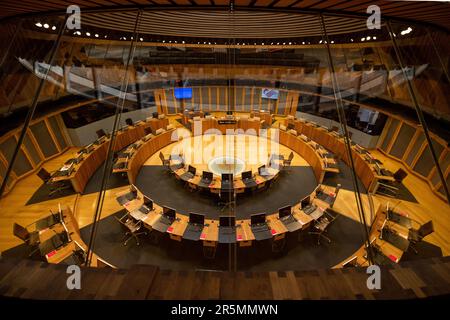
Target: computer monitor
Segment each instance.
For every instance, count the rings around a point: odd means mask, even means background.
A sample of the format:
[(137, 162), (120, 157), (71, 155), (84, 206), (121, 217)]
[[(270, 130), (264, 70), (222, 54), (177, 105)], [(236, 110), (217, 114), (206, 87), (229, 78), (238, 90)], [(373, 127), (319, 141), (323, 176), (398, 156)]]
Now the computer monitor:
[(175, 219), (176, 215), (176, 213), (175, 209), (169, 207), (163, 206), (163, 215), (167, 216), (168, 218)]
[(263, 172), (264, 171), (266, 170), (266, 165), (261, 165), (263, 166), (258, 167), (258, 173), (260, 176)]
[(219, 226), (222, 227), (234, 227), (235, 225), (235, 217), (227, 216), (220, 216), (219, 219)]
[(257, 214), (252, 214), (250, 218), (251, 222), (251, 225), (265, 223), (266, 221), (266, 214), (264, 213), (259, 213)]
[(194, 175), (196, 174), (196, 168), (190, 165), (188, 167), (188, 172)]
[(102, 129), (100, 129), (96, 131), (97, 137), (100, 138), (104, 136), (106, 136), (106, 132)]
[(144, 204), (148, 209), (153, 210), (153, 200), (145, 196), (144, 197)]
[(127, 118), (125, 121), (126, 124), (130, 126), (133, 126), (133, 120), (131, 118)]
[(310, 196), (308, 196), (304, 198), (301, 202), (301, 209), (302, 209), (309, 205), (310, 203)]
[(231, 173), (223, 173), (221, 176), (222, 181), (233, 181), (233, 174)]
[(247, 179), (251, 179), (252, 177), (252, 172), (251, 170), (249, 171), (242, 172), (242, 178), (243, 180)]
[(293, 123), (289, 123), (287, 126), (287, 128), (288, 130), (295, 129), (295, 125)]
[(203, 214), (191, 213), (193, 212), (189, 213), (189, 221), (190, 223), (199, 224), (203, 225), (204, 223), (205, 216)]
[(202, 179), (205, 180), (209, 180), (210, 182), (213, 178), (213, 173), (208, 171), (203, 171), (202, 175)]
[(292, 207), (289, 205), (284, 207), (283, 207), (278, 210), (279, 212), (279, 216), (280, 218), (291, 215), (292, 211)]
[(233, 115), (233, 111), (228, 110), (226, 113), (226, 115)]
[(152, 117), (158, 119), (159, 114), (157, 113), (159, 112), (153, 112), (152, 115)]

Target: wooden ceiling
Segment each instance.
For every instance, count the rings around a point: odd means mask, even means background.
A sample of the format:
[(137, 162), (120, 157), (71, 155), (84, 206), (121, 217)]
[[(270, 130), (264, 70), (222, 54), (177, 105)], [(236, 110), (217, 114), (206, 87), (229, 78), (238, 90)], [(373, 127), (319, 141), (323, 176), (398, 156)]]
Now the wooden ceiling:
[[(235, 0), (236, 11), (243, 9), (269, 9), (296, 10), (306, 10), (366, 15), (367, 6), (375, 4), (380, 7), (383, 16), (433, 24), (450, 31), (450, 2), (407, 1), (341, 0)], [(150, 8), (159, 8), (164, 7), (193, 9), (208, 8), (225, 10), (231, 0), (67, 0), (2, 0), (0, 6), (0, 19), (16, 16), (54, 12), (65, 12), (67, 6), (74, 4), (79, 5), (83, 11), (101, 9), (129, 8), (139, 6)]]

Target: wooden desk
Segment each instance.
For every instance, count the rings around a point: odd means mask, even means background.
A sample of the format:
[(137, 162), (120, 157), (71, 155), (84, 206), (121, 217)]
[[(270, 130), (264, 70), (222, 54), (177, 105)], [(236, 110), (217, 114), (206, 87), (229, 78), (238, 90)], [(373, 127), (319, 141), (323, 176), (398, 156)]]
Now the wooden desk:
[[(74, 190), (79, 193), (83, 192), (86, 185), (92, 176), (104, 162), (106, 159), (107, 153), (111, 139), (106, 137), (100, 144), (93, 144), (93, 150), (88, 154), (84, 154), (81, 162), (77, 164), (73, 164), (73, 169), (72, 173), (66, 176), (60, 176), (52, 178), (51, 182), (65, 181), (70, 180)], [(116, 133), (112, 150), (115, 152), (121, 150), (127, 146), (140, 139), (145, 136), (145, 128), (150, 127), (158, 127), (168, 123), (168, 119), (153, 119), (153, 118), (146, 121), (142, 121), (133, 126), (128, 126), (126, 130), (121, 130)], [(74, 156), (77, 157), (78, 153)]]

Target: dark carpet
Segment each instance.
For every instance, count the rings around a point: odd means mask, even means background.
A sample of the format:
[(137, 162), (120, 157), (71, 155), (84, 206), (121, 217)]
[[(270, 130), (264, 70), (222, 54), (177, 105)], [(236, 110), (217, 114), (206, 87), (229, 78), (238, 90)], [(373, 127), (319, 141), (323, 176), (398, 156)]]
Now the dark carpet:
[[(84, 189), (83, 194), (88, 194), (98, 192), (100, 191), (101, 184), (103, 172), (103, 164), (94, 174), (89, 181)], [(110, 174), (108, 179), (108, 183), (106, 188), (107, 190), (125, 186), (129, 184), (127, 177), (121, 174)]]
[[(337, 184), (341, 184), (342, 188), (346, 190), (355, 191), (352, 180), (352, 175), (350, 167), (346, 165), (343, 161), (338, 161), (338, 166), (340, 173), (326, 173), (323, 182), (324, 185), (337, 186)], [(366, 195), (367, 191), (359, 179), (358, 178), (358, 186), (361, 194), (362, 193)]]
[[(217, 203), (218, 199), (210, 194), (198, 192), (194, 193), (190, 192), (187, 188), (183, 188), (183, 182), (179, 181), (172, 175), (165, 172), (164, 167), (160, 166), (143, 166), (138, 174), (136, 181), (136, 186), (146, 195), (159, 204), (171, 207), (183, 214), (189, 214), (189, 212), (193, 212), (205, 214), (209, 218), (218, 219), (223, 213)], [(237, 219), (242, 219), (249, 218), (251, 214), (262, 212), (269, 213), (275, 212), (281, 207), (286, 205), (298, 203), (302, 199), (313, 191), (317, 185), (312, 169), (308, 166), (302, 167), (291, 167), (289, 172), (281, 173), (277, 180), (271, 184), (270, 189), (258, 192), (253, 195), (242, 195), (238, 196), (236, 207), (236, 215)]]
[(68, 196), (75, 194), (75, 192), (71, 186), (69, 180), (65, 183), (71, 187), (60, 192), (56, 193), (50, 197), (49, 194), (52, 188), (50, 185), (44, 183), (37, 189), (31, 197), (26, 203), (26, 205), (29, 205), (53, 199), (56, 199)]
[[(227, 270), (229, 258), (229, 245), (223, 245), (218, 247), (215, 259), (204, 259), (201, 242), (185, 241), (179, 243), (168, 238), (166, 234), (162, 234), (158, 244), (154, 244), (145, 236), (141, 237), (140, 246), (136, 246), (135, 241), (131, 239), (127, 246), (123, 246), (122, 242), (124, 234), (122, 227), (115, 219), (114, 215), (118, 217), (123, 215), (124, 210), (101, 220), (98, 225), (96, 242), (94, 250), (99, 256), (118, 267), (127, 268), (135, 264), (154, 264), (163, 269), (182, 270), (210, 269), (215, 270)], [(331, 245), (324, 241), (318, 246), (316, 236), (307, 236), (302, 242), (298, 242), (296, 233), (289, 234), (286, 248), (283, 253), (272, 254), (270, 241), (262, 242), (255, 242), (253, 247), (245, 248), (237, 248), (237, 263), (238, 269), (244, 271), (303, 270), (332, 267), (348, 257), (358, 249), (363, 241), (362, 230), (359, 223), (340, 215), (329, 229), (329, 235), (332, 239)], [(88, 242), (91, 226), (80, 229), (83, 240)]]

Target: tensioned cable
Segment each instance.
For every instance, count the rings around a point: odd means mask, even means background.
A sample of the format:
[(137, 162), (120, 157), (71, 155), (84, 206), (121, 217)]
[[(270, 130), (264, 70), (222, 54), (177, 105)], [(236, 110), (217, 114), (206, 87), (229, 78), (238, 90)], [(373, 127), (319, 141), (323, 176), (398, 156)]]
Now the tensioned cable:
[(116, 143), (115, 139), (118, 125), (119, 124), (126, 98), (126, 94), (129, 80), (128, 75), (129, 67), (133, 60), (136, 43), (138, 36), (138, 31), (137, 31), (142, 11), (142, 10), (137, 11), (133, 35), (128, 52), (127, 63), (126, 61), (124, 76), (121, 86), (121, 96), (116, 106), (115, 118), (108, 147), (107, 156), (103, 168), (102, 181), (99, 195), (97, 199), (96, 207), (90, 236), (85, 264), (86, 266), (90, 266), (93, 254), (93, 249), (95, 242), (97, 228), (97, 224), (100, 218), (100, 214), (102, 210), (105, 196), (106, 194), (106, 187), (111, 173), (113, 156), (113, 147)]
[[(28, 112), (24, 122), (22, 130), (20, 134), (13, 154), (11, 158), (7, 169), (4, 175), (4, 178), (0, 188), (0, 198), (4, 192), (7, 185), (7, 182), (11, 173), (26, 133), (30, 123), (34, 116), (37, 106), (40, 94), (43, 88), (49, 73), (50, 68), (46, 68), (44, 77), (40, 78), (39, 84)], [(65, 28), (66, 22), (68, 18), (68, 15), (65, 15), (63, 23), (59, 31), (56, 39), (54, 43), (50, 52), (50, 56), (48, 62), (49, 66), (53, 65), (56, 55), (57, 50), (59, 47)]]
[(325, 43), (327, 51), (328, 61), (336, 104), (340, 124), (344, 135), (344, 139), (347, 153), (351, 165), (352, 181), (355, 192), (358, 213), (360, 217), (360, 220), (363, 224), (364, 234), (366, 238), (367, 255), (368, 257), (369, 263), (373, 264), (371, 244), (370, 245), (369, 229), (367, 225), (361, 196), (357, 179), (355, 165), (353, 160), (349, 134), (346, 122), (345, 112), (342, 103), (342, 99), (338, 81), (336, 77), (333, 60), (330, 49), (328, 36), (324, 19), (321, 13), (320, 15), (320, 19), (323, 30), (323, 35), (325, 38)]

